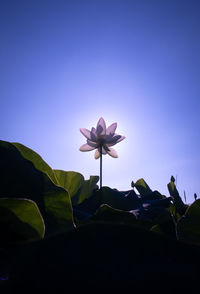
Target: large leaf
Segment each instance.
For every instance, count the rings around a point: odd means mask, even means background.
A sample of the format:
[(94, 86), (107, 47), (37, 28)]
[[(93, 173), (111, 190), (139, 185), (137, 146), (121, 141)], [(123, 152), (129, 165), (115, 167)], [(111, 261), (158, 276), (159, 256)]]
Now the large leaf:
[(41, 171), (47, 174), (50, 178), (55, 184), (58, 184), (57, 179), (54, 173), (54, 172), (48, 164), (44, 161), (40, 155), (31, 149), (19, 143), (12, 143), (19, 151), (24, 158), (31, 161), (35, 167), (36, 168)]
[(172, 181), (167, 185), (168, 187), (168, 189), (171, 197), (172, 197), (174, 205), (176, 209), (176, 211), (182, 215), (184, 214), (187, 208), (187, 207), (183, 202), (180, 196), (175, 184), (174, 185), (174, 181)]
[(80, 193), (81, 189), (84, 184), (84, 179), (83, 175), (77, 172), (72, 171), (54, 170), (54, 172), (58, 181), (59, 185), (68, 191), (73, 205), (76, 205), (78, 202), (80, 197)]
[(150, 231), (154, 232), (158, 234), (160, 234), (164, 236), (176, 239), (176, 228), (174, 223), (171, 217), (171, 220), (169, 217), (168, 221), (166, 221), (162, 223), (158, 224), (154, 224), (151, 228)]
[(92, 216), (99, 208), (102, 204), (106, 204), (111, 207), (115, 209), (126, 211), (133, 211), (137, 218), (141, 220), (148, 221), (160, 220), (164, 218), (166, 214), (169, 215), (169, 211), (167, 209), (170, 204), (170, 198), (163, 198), (162, 194), (160, 199), (157, 195), (156, 191), (152, 192), (148, 194), (148, 198), (144, 197), (140, 197), (135, 194), (134, 190), (126, 191), (120, 191), (104, 186), (100, 190), (96, 190), (90, 198), (86, 199), (78, 205), (74, 207), (74, 214), (77, 220), (84, 220)]
[(134, 186), (138, 191), (141, 196), (145, 196), (151, 193), (152, 193), (152, 191), (148, 185), (145, 181), (145, 180), (141, 178), (142, 179), (137, 180), (137, 181), (134, 185)]
[(37, 169), (34, 165), (32, 161), (26, 159), (13, 144), (4, 141), (0, 141), (0, 160), (1, 164), (0, 177), (0, 197), (19, 198), (26, 198), (31, 199), (36, 202), (44, 219), (46, 227), (46, 233), (49, 234), (57, 232), (64, 231), (73, 226), (73, 222), (71, 202), (68, 192), (64, 189), (55, 185), (47, 174)]
[(5, 244), (10, 241), (33, 240), (38, 240), (43, 238), (45, 231), (45, 227), (43, 219), (41, 214), (36, 204), (32, 200), (15, 198), (0, 198), (0, 220), (1, 236), (0, 241), (1, 239), (1, 244)]
[(136, 216), (132, 213), (130, 212), (117, 209), (115, 209), (106, 204), (103, 204), (97, 211), (91, 219), (96, 221), (111, 222), (125, 224), (137, 224)]
[(178, 212), (177, 211), (175, 206), (172, 202), (168, 208), (169, 211), (173, 218), (175, 223), (177, 223), (177, 221), (181, 218), (181, 214)]
[(135, 193), (132, 193), (132, 189), (131, 191), (121, 192), (115, 189), (112, 189), (108, 187), (103, 187), (99, 190), (93, 190), (91, 194), (87, 192), (85, 188), (85, 195), (90, 195), (90, 197), (85, 199), (80, 203), (73, 208), (74, 215), (76, 220), (80, 221), (85, 220), (88, 218), (92, 217), (102, 204), (106, 204), (111, 207), (116, 209), (128, 211), (137, 207), (141, 200), (137, 197), (135, 197)]
[(165, 227), (168, 227), (168, 223), (171, 223), (172, 220), (168, 210), (166, 208), (160, 207), (149, 207), (144, 209), (142, 207), (132, 211), (130, 212), (134, 213), (137, 219), (137, 221), (142, 223), (144, 227), (149, 228), (149, 229), (156, 225), (161, 226), (165, 231)]
[(100, 194), (102, 204), (106, 204), (114, 208), (127, 211), (131, 210), (138, 207), (139, 203), (141, 202), (139, 198), (138, 199), (133, 196), (134, 197), (126, 197), (123, 192), (104, 186), (99, 192)]
[(82, 188), (78, 202), (78, 204), (82, 203), (85, 200), (91, 197), (96, 189), (98, 188), (97, 183), (99, 180), (99, 176), (90, 176), (90, 179), (89, 180), (85, 180), (83, 185)]
[(94, 215), (95, 213), (99, 208), (102, 203), (101, 202), (99, 190), (95, 190), (97, 191), (94, 191), (91, 197), (87, 198), (82, 202), (73, 207), (73, 213), (75, 221), (76, 224), (80, 224), (81, 222), (86, 220)]
[(198, 199), (188, 207), (184, 216), (178, 221), (177, 226), (177, 230), (178, 238), (183, 241), (191, 243), (200, 245), (200, 199)]

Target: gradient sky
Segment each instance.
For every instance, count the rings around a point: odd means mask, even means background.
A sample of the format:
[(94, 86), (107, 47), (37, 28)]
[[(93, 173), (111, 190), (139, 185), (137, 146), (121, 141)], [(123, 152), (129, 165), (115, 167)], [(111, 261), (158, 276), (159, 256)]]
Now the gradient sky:
[(167, 184), (171, 176), (177, 177), (177, 186), (182, 197), (185, 189), (188, 203), (193, 201), (194, 191), (200, 197), (200, 130), (200, 1), (168, 0), (72, 0), (68, 1), (56, 0), (0, 0), (0, 139), (12, 142), (19, 142), (35, 150), (53, 168), (82, 172), (86, 179), (91, 175), (99, 175), (99, 160), (94, 160), (94, 152), (80, 153), (79, 148), (86, 140), (79, 131), (80, 126), (91, 129), (102, 115), (108, 124), (118, 122), (117, 133), (127, 136), (125, 140), (115, 146), (119, 156), (118, 160), (107, 156), (103, 156), (103, 184), (121, 190), (128, 190), (132, 181), (143, 177), (154, 191), (156, 189), (168, 196)]

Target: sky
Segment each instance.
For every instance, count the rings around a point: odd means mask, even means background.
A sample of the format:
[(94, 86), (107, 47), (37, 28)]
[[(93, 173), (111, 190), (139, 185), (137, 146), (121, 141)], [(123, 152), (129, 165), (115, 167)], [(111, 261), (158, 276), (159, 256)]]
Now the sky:
[(99, 118), (103, 117), (108, 125), (114, 122), (119, 123), (116, 132), (127, 137), (114, 147), (120, 157), (115, 159), (107, 155), (103, 157), (103, 185), (122, 190), (131, 190), (131, 182), (143, 177), (151, 188), (169, 197), (167, 185), (172, 174), (177, 180), (177, 187), (183, 199), (183, 191), (185, 190), (187, 203), (193, 202), (195, 192), (200, 198), (200, 134), (199, 130), (200, 118), (200, 1), (192, 0), (49, 0), (0, 0), (0, 139), (11, 142), (19, 142), (36, 151), (53, 168), (81, 172), (87, 180), (92, 175), (99, 175), (99, 160), (94, 160), (94, 152), (80, 152), (78, 147), (87, 142), (78, 129), (95, 127)]

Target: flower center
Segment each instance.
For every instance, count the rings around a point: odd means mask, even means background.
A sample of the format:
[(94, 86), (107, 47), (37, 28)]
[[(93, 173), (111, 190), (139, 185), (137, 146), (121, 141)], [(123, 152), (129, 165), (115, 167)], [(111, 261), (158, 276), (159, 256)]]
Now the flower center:
[(103, 146), (105, 143), (105, 139), (103, 138), (98, 138), (98, 141), (97, 141), (99, 145)]

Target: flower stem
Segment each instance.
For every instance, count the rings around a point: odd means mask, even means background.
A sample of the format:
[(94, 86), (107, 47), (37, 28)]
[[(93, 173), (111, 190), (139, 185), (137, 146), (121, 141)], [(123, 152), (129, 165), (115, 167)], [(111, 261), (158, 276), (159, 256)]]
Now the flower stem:
[(100, 145), (100, 190), (102, 187), (102, 145)]

